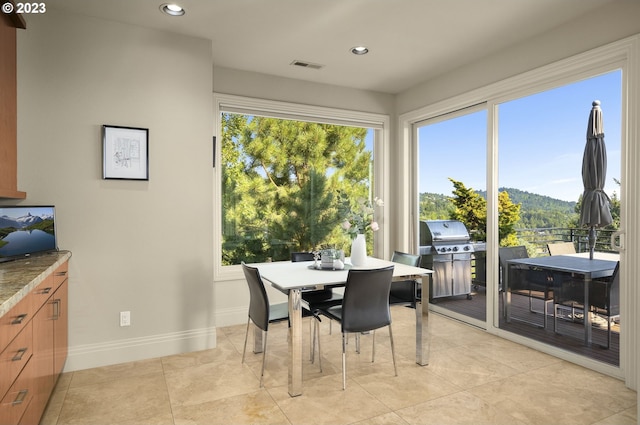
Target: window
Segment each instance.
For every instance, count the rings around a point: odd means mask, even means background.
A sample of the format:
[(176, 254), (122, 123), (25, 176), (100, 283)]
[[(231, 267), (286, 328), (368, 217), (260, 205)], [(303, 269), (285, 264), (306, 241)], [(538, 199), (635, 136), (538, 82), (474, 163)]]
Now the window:
[[(219, 231), (216, 239), (219, 275), (243, 262), (256, 262), (289, 260), (291, 252), (313, 250), (326, 247), (344, 249), (348, 256), (351, 240), (341, 226), (349, 207), (361, 199), (371, 199), (375, 196), (382, 197), (382, 189), (377, 183), (378, 162), (385, 117), (355, 113), (303, 106), (293, 113), (297, 105), (260, 101), (216, 94), (218, 141), (216, 177), (220, 192), (216, 209), (219, 213), (215, 225)], [(379, 233), (368, 232), (368, 250), (371, 255), (379, 242)], [(380, 210), (376, 219), (380, 220), (384, 212)]]
[[(631, 302), (635, 293), (625, 276), (636, 276), (636, 265), (628, 258), (637, 258), (636, 245), (625, 243), (625, 235), (637, 233), (637, 212), (634, 207), (638, 178), (634, 179), (636, 147), (632, 142), (635, 127), (629, 125), (629, 117), (636, 117), (633, 93), (629, 89), (637, 79), (637, 73), (630, 71), (637, 45), (638, 38), (612, 44), (405, 114), (399, 118), (402, 134), (410, 136), (403, 140), (410, 148), (406, 161), (416, 158), (422, 146), (417, 129), (428, 120), (447, 119), (451, 112), (486, 103), (487, 107), (486, 162), (487, 237), (486, 254), (486, 321), (468, 320), (474, 324), (506, 338), (517, 340), (537, 349), (614, 376), (622, 376), (633, 355), (626, 347), (634, 346), (635, 342), (626, 325), (637, 321)], [(612, 201), (612, 215), (620, 220), (618, 236), (623, 249), (619, 255), (622, 274), (620, 280), (620, 313), (625, 325), (620, 327), (620, 352), (616, 353), (615, 341), (609, 350), (602, 350), (603, 339), (594, 337), (598, 333), (607, 339), (607, 327), (595, 330), (583, 325), (577, 331), (578, 338), (557, 337), (553, 329), (553, 316), (547, 322), (547, 329), (542, 329), (544, 318), (553, 315), (552, 307), (543, 316), (540, 304), (534, 305), (531, 313), (526, 296), (524, 312), (538, 319), (540, 328), (527, 324), (521, 325), (526, 332), (548, 332), (552, 337), (574, 342), (579, 349), (587, 347), (583, 342), (591, 333), (593, 344), (589, 345), (590, 353), (578, 354), (536, 337), (523, 338), (510, 329), (506, 330), (504, 302), (500, 287), (499, 246), (528, 245), (520, 240), (506, 241), (501, 233), (504, 215), (500, 199), (506, 188), (509, 195), (536, 193), (575, 205), (581, 192), (581, 161), (585, 143), (587, 120), (592, 100), (602, 100), (609, 165), (605, 190)], [(410, 174), (414, 177), (411, 210), (422, 213), (418, 196), (423, 187), (417, 183), (422, 173), (417, 160)], [(520, 226), (540, 228), (542, 222), (535, 215), (521, 213), (519, 226), (513, 227), (516, 239), (525, 236)], [(558, 314), (561, 335), (572, 324), (565, 310)], [(413, 224), (413, 234), (404, 237), (417, 247), (419, 226)], [(576, 250), (583, 250), (584, 236), (578, 235), (574, 242)], [(596, 240), (596, 246), (605, 251), (609, 244), (604, 238)], [(571, 180), (577, 185), (567, 196), (563, 190)], [(602, 351), (615, 354), (612, 361), (602, 360)], [(436, 167), (432, 167), (431, 176), (441, 175)], [(606, 90), (593, 90), (593, 84), (603, 86)], [(453, 316), (466, 321), (464, 313)], [(563, 213), (558, 216), (564, 220), (571, 214)], [(436, 306), (444, 311), (443, 302), (439, 301)], [(543, 254), (535, 250), (529, 256)], [(537, 231), (536, 236), (547, 236)]]

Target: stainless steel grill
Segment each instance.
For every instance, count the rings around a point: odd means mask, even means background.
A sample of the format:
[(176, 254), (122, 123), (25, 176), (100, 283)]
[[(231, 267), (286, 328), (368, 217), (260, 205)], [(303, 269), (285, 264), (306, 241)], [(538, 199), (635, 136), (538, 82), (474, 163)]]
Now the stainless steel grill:
[(420, 222), (420, 254), (422, 258), (422, 266), (433, 270), (430, 292), (430, 300), (437, 298), (464, 295), (471, 300), (471, 256), (474, 251), (474, 247), (470, 240), (469, 234), (465, 226), (462, 222), (454, 220), (429, 220)]

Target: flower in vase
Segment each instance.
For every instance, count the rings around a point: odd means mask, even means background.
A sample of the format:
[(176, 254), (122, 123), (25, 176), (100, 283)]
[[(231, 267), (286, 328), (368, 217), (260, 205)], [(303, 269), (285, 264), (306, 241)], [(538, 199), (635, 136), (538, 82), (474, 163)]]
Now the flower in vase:
[(364, 198), (360, 198), (356, 201), (356, 205), (352, 206), (348, 203), (346, 203), (347, 211), (346, 216), (341, 225), (342, 229), (346, 231), (351, 237), (355, 237), (358, 234), (364, 234), (368, 228), (374, 231), (378, 231), (380, 227), (377, 221), (374, 220), (374, 207), (380, 207), (384, 206), (384, 201), (376, 196), (372, 201)]

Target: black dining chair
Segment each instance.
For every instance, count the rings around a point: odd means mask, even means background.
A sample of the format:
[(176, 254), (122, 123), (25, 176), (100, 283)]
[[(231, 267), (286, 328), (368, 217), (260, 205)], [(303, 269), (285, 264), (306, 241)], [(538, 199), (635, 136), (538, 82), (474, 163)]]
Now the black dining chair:
[[(414, 280), (404, 280), (402, 281), (395, 281), (391, 284), (390, 293), (390, 305), (406, 305), (415, 308), (417, 299), (420, 299), (421, 295), (417, 290), (417, 282)], [(419, 267), (421, 260), (421, 256), (406, 253), (398, 251), (394, 251), (392, 255), (391, 261), (396, 263)]]
[[(319, 316), (317, 312), (319, 308), (327, 308), (336, 305), (340, 305), (342, 302), (342, 294), (329, 288), (324, 289), (309, 291), (303, 291), (301, 295), (304, 302), (303, 305), (310, 313), (316, 321), (320, 320)], [(291, 252), (291, 261), (293, 262), (314, 261), (314, 252)], [(312, 335), (312, 341), (310, 345), (310, 358), (312, 362), (314, 362), (315, 344), (319, 336), (315, 331), (316, 328), (311, 329), (313, 322), (310, 322), (310, 334)]]
[(286, 320), (289, 318), (288, 309), (288, 303), (270, 304), (266, 290), (258, 269), (254, 267), (247, 266), (243, 261), (242, 263), (243, 271), (250, 290), (250, 301), (242, 360), (244, 364), (250, 324), (251, 322), (263, 332), (262, 365), (260, 379), (260, 387), (262, 387), (266, 360), (268, 327), (270, 323)]
[(584, 315), (594, 313), (607, 318), (607, 344), (603, 348), (610, 348), (611, 344), (611, 322), (613, 318), (620, 315), (619, 262), (618, 262), (611, 276), (603, 278), (595, 279), (589, 282), (589, 304), (588, 308), (584, 309), (584, 289), (585, 281), (581, 279), (573, 278), (570, 275), (557, 273), (556, 280), (559, 284), (555, 292), (554, 302), (555, 316), (554, 330), (558, 333), (557, 318), (559, 317), (558, 310), (560, 306), (570, 307), (572, 312), (571, 319), (575, 320), (576, 316), (575, 311), (581, 309)]
[(395, 377), (397, 372), (389, 302), (389, 296), (394, 266), (390, 266), (385, 268), (368, 270), (362, 269), (351, 269), (348, 273), (342, 305), (319, 309), (319, 313), (331, 319), (341, 323), (342, 339), (342, 361), (343, 389), (346, 389), (346, 356), (347, 334), (373, 331), (372, 363), (375, 359), (375, 330), (387, 326), (389, 330)]
[[(520, 295), (528, 297), (529, 303), (529, 311), (533, 313), (539, 313), (543, 315), (543, 325), (541, 326), (537, 323), (528, 321), (521, 318), (513, 318), (516, 320), (527, 323), (546, 329), (548, 320), (547, 318), (548, 306), (554, 302), (554, 282), (552, 274), (547, 271), (534, 269), (524, 266), (517, 266), (508, 268), (508, 261), (516, 259), (527, 258), (529, 257), (525, 246), (515, 246), (511, 247), (500, 247), (499, 252), (500, 274), (500, 290), (505, 292), (506, 288), (503, 285), (505, 275), (511, 270), (511, 274), (509, 277), (509, 289), (512, 294)], [(534, 298), (543, 301), (543, 310), (534, 310), (533, 305)], [(555, 308), (553, 314), (555, 318)], [(506, 310), (506, 301), (504, 304)]]
[(619, 273), (620, 263), (618, 262), (611, 277), (610, 278), (598, 279), (591, 281), (589, 289), (589, 301), (591, 310), (598, 315), (602, 315), (607, 317), (607, 327), (608, 335), (606, 349), (610, 348), (611, 344), (611, 322), (613, 318), (620, 316), (620, 278)]

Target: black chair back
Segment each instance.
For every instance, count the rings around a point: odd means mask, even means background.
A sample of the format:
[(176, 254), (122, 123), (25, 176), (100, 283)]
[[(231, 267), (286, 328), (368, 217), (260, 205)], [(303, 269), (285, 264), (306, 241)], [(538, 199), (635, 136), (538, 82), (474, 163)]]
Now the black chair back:
[(249, 287), (250, 293), (249, 318), (259, 328), (264, 331), (268, 331), (269, 319), (269, 302), (267, 293), (257, 268), (248, 266), (244, 263), (242, 263), (244, 274)]
[[(401, 304), (415, 307), (415, 304), (421, 295), (417, 289), (415, 280), (404, 280), (400, 281), (394, 281), (391, 286), (390, 293), (390, 304), (393, 305)], [(397, 251), (394, 251), (391, 260), (393, 262), (418, 267), (420, 266), (421, 260), (420, 256)]]
[(598, 279), (592, 281), (589, 288), (590, 290), (589, 299), (590, 305), (599, 309), (606, 311), (608, 316), (614, 316), (619, 315), (620, 308), (619, 271), (619, 262), (618, 262), (610, 279)]
[(517, 259), (528, 258), (529, 256), (525, 246), (514, 246), (510, 247), (499, 247), (499, 259), (500, 267), (505, 271), (507, 266), (507, 261)]
[(292, 252), (291, 255), (291, 262), (295, 262), (312, 261), (314, 260), (314, 253), (312, 252)]
[[(554, 281), (552, 274), (547, 271), (541, 270), (531, 269), (527, 267), (516, 267), (511, 269), (513, 273), (509, 284), (512, 291), (517, 290), (524, 290), (539, 291), (543, 293), (538, 296), (531, 294), (535, 298), (549, 299), (553, 294)], [(516, 246), (512, 247), (499, 247), (500, 278), (500, 289), (503, 290), (504, 274), (508, 272), (507, 262), (514, 259), (529, 258), (529, 256), (525, 246)]]
[(353, 269), (349, 270), (342, 305), (342, 332), (366, 332), (390, 325), (391, 319), (389, 304), (389, 294), (394, 267), (390, 266), (381, 269), (363, 270)]
[(412, 266), (419, 267), (421, 258), (419, 255), (415, 255), (397, 251), (394, 251), (391, 260), (393, 262)]

